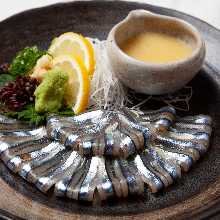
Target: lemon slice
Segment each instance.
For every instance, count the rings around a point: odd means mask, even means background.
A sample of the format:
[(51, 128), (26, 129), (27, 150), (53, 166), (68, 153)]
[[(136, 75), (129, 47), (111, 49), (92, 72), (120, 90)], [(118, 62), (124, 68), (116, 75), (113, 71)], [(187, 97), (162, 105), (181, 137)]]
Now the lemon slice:
[(95, 62), (94, 53), (93, 47), (89, 41), (81, 35), (72, 32), (68, 32), (63, 34), (57, 38), (54, 39), (48, 51), (54, 58), (61, 55), (69, 55), (73, 57), (78, 57), (76, 58), (81, 59), (85, 66), (87, 70), (89, 75), (92, 76), (94, 71), (95, 66)]
[(67, 73), (69, 77), (68, 82), (68, 83), (64, 96), (65, 101), (68, 106), (73, 106), (73, 110), (75, 114), (78, 114), (84, 111), (87, 107), (89, 98), (90, 88), (90, 80), (86, 69), (81, 60), (76, 57), (72, 57), (67, 55), (63, 55), (56, 57), (53, 61), (53, 67), (58, 67), (62, 70)]

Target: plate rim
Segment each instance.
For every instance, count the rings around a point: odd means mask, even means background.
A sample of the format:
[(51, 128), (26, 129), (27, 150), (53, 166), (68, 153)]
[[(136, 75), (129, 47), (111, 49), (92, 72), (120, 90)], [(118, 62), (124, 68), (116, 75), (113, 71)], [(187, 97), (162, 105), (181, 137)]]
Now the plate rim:
[(46, 5), (47, 6), (41, 6), (29, 9), (24, 10), (13, 14), (7, 17), (0, 21), (0, 25), (4, 23), (5, 22), (9, 22), (7, 21), (13, 19), (16, 17), (21, 15), (25, 13), (32, 13), (30, 12), (41, 10), (45, 8), (52, 7), (61, 7), (64, 5), (82, 3), (104, 3), (102, 2), (109, 3), (117, 3), (122, 2), (128, 4), (142, 4), (146, 5), (150, 7), (154, 7), (160, 9), (168, 11), (170, 11), (170, 10), (177, 13), (181, 13), (181, 14), (192, 18), (197, 20), (213, 29), (218, 32), (220, 32), (220, 28), (218, 28), (208, 22), (197, 17), (184, 12), (166, 7), (155, 5), (143, 2), (140, 0), (132, 0), (130, 1), (124, 0), (84, 0), (70, 0), (72, 1), (54, 3)]
[[(135, 220), (140, 218), (149, 219), (161, 219), (161, 215), (164, 219), (171, 218), (175, 216), (179, 216), (182, 214), (188, 214), (188, 216), (182, 216), (187, 217), (196, 215), (200, 214), (200, 218), (203, 214), (207, 215), (203, 217), (207, 217), (214, 214), (209, 208), (213, 206), (220, 202), (220, 177), (213, 183), (208, 185), (208, 188), (204, 191), (196, 195), (185, 200), (180, 204), (179, 203), (157, 210), (150, 211), (142, 213), (134, 214), (130, 214), (122, 216), (114, 216), (114, 219), (130, 219)], [(45, 8), (61, 7), (65, 6), (69, 4), (79, 4), (112, 3), (117, 3), (122, 2), (126, 4), (131, 4), (135, 5), (139, 4), (141, 5), (145, 5), (151, 8), (155, 8), (159, 10), (172, 11), (183, 15), (198, 21), (204, 25), (210, 28), (214, 31), (220, 36), (220, 29), (219, 29), (205, 21), (201, 19), (183, 12), (175, 10), (138, 1), (114, 0), (108, 0), (104, 1), (98, 0), (90, 1), (92, 0), (78, 0), (76, 1), (71, 1), (60, 3), (50, 4), (46, 6), (25, 10), (14, 14), (6, 18), (0, 22), (0, 26), (5, 23), (12, 19), (16, 19), (17, 16), (21, 16), (24, 14), (30, 13), (41, 10)], [(70, 213), (59, 210), (54, 209), (51, 207), (45, 206), (46, 212), (53, 211), (59, 215), (56, 216), (58, 220), (61, 216), (63, 220), (64, 219), (69, 219), (74, 217), (79, 220), (81, 214), (75, 213)], [(14, 214), (2, 209), (2, 206), (5, 207), (7, 206), (5, 199), (4, 201), (0, 201), (0, 216), (4, 219), (21, 219), (22, 217), (13, 215)], [(110, 216), (104, 215), (106, 216), (98, 215), (100, 216), (85, 214), (87, 215), (83, 215), (84, 218), (88, 217), (92, 220), (99, 219), (112, 220), (112, 215)], [(1, 192), (1, 187), (12, 188), (1, 179), (0, 180), (0, 194)], [(13, 195), (23, 200), (31, 200), (30, 198), (26, 198), (24, 195), (19, 193), (19, 195)], [(43, 206), (35, 200), (36, 206)], [(202, 202), (206, 205), (201, 206)], [(33, 216), (35, 218), (41, 216)], [(214, 197), (210, 197), (211, 194)], [(40, 212), (39, 214), (43, 217)]]

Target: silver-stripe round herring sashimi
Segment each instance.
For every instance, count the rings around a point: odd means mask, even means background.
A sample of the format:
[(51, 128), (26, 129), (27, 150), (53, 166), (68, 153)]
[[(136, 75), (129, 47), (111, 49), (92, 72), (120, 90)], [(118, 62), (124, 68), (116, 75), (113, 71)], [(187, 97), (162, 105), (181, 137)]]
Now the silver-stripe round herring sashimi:
[(115, 111), (100, 110), (89, 112), (73, 117), (62, 117), (53, 115), (49, 117), (46, 125), (38, 128), (32, 128), (32, 126), (0, 115), (0, 157), (7, 167), (35, 186), (44, 193), (53, 188), (56, 196), (91, 202), (108, 199), (112, 197), (124, 198), (130, 195), (142, 195), (146, 189), (155, 193), (172, 184), (176, 179), (181, 177), (182, 172), (187, 172), (193, 165), (208, 149), (212, 131), (212, 120), (209, 116), (201, 115), (178, 118), (174, 109), (170, 107), (165, 107), (155, 111), (143, 111), (126, 108)]
[[(131, 155), (134, 155), (137, 149), (143, 149), (144, 145), (143, 142), (148, 142), (152, 137), (156, 135), (155, 132), (161, 127), (168, 126), (167, 120), (169, 120), (171, 124), (175, 117), (175, 111), (171, 107), (163, 108), (156, 112), (143, 113), (147, 119), (136, 116), (140, 112), (135, 112), (125, 108), (122, 112), (116, 111), (110, 111), (100, 110), (89, 112), (79, 116), (67, 118), (59, 117), (52, 117), (48, 120), (47, 129), (49, 136), (67, 146), (71, 147), (82, 155), (87, 156), (97, 156), (97, 153), (103, 152), (103, 155), (111, 155), (117, 157), (121, 157), (125, 158)], [(94, 136), (98, 139), (103, 137), (100, 136), (103, 135), (105, 142), (105, 149), (100, 151), (97, 149), (99, 148), (98, 143), (100, 142), (94, 140)], [(137, 139), (131, 140), (135, 136), (140, 137), (140, 132), (144, 141), (137, 142)], [(129, 131), (133, 130), (131, 137), (125, 130)], [(166, 122), (165, 123), (161, 122), (163, 117)], [(121, 150), (118, 149), (117, 145), (120, 146)], [(82, 120), (86, 124), (81, 124)]]

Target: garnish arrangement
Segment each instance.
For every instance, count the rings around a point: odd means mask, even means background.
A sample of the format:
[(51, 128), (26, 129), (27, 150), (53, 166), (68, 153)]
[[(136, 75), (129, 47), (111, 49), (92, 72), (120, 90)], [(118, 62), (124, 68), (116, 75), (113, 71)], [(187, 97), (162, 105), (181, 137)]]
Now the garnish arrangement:
[(0, 93), (0, 100), (5, 110), (4, 115), (38, 125), (45, 123), (45, 121), (48, 115), (53, 114), (71, 116), (80, 113), (86, 109), (88, 104), (90, 83), (90, 78), (94, 71), (94, 57), (92, 45), (87, 39), (80, 35), (73, 33), (67, 33), (62, 35), (58, 38), (54, 39), (48, 51), (41, 50), (36, 46), (23, 48), (23, 50), (17, 53), (11, 64), (3, 64), (0, 68), (1, 73), (0, 78), (0, 84), (1, 88)]
[[(45, 123), (47, 117), (51, 114), (55, 114), (69, 116), (83, 112), (87, 107), (91, 110), (99, 108), (110, 109), (118, 109), (125, 106), (132, 101), (132, 93), (122, 85), (113, 72), (110, 65), (106, 51), (106, 42), (102, 42), (97, 39), (88, 39), (76, 33), (69, 32), (62, 35), (52, 41), (50, 48), (46, 51), (41, 50), (36, 46), (25, 48), (16, 55), (11, 64), (5, 63), (0, 66), (0, 102), (5, 115), (17, 119), (37, 125)], [(151, 99), (161, 101), (171, 106), (181, 110), (189, 109), (188, 103), (192, 94), (191, 88), (187, 88), (173, 95), (159, 96), (147, 96), (138, 103), (135, 107), (139, 107)], [(177, 106), (183, 102), (183, 108)], [(95, 61), (100, 64), (95, 68)]]
[[(177, 116), (174, 106), (179, 102), (187, 104), (185, 108), (175, 107), (180, 110), (189, 110), (189, 101), (192, 95), (192, 88), (182, 86), (183, 89), (173, 94), (164, 94), (160, 96), (151, 95), (140, 98), (139, 103), (134, 105), (131, 101), (130, 97), (132, 93), (137, 97), (136, 90), (131, 92), (124, 84), (132, 85), (129, 77), (118, 77), (113, 67), (114, 57), (110, 60), (108, 41), (101, 41), (97, 39), (86, 38), (79, 34), (69, 32), (61, 35), (53, 40), (48, 50), (44, 51), (35, 46), (25, 48), (17, 54), (10, 64), (4, 64), (0, 66), (0, 97), (2, 113), (0, 117), (0, 157), (7, 167), (35, 186), (44, 193), (53, 188), (56, 196), (91, 202), (99, 200), (106, 200), (113, 197), (119, 198), (142, 194), (146, 189), (154, 193), (170, 185), (185, 172), (189, 171), (193, 164), (208, 150), (212, 129), (212, 118), (206, 115), (188, 116), (181, 118)], [(147, 33), (130, 39), (125, 51), (130, 51), (133, 57), (141, 58), (147, 54), (147, 59), (158, 59), (158, 54), (154, 55), (140, 51), (149, 39), (154, 45), (152, 49), (164, 46), (157, 41), (167, 42), (174, 48), (178, 48), (179, 56), (170, 51), (168, 61), (164, 50), (160, 61), (167, 62), (179, 60), (186, 59), (192, 54), (192, 48), (175, 37), (169, 37), (164, 34)], [(140, 110), (141, 106), (151, 99), (161, 101), (168, 105), (158, 110), (148, 111)], [(154, 82), (153, 91), (157, 91), (168, 88), (160, 83)], [(120, 61), (123, 67), (124, 58), (126, 61), (123, 71), (128, 67), (127, 59), (132, 59), (127, 52)], [(134, 66), (141, 69), (144, 64), (134, 60)], [(137, 75), (135, 79), (142, 87), (142, 82)], [(118, 54), (123, 54), (122, 50), (118, 49)], [(143, 14), (143, 9), (138, 12)], [(131, 79), (135, 77), (131, 74)], [(153, 39), (156, 35), (157, 40)]]

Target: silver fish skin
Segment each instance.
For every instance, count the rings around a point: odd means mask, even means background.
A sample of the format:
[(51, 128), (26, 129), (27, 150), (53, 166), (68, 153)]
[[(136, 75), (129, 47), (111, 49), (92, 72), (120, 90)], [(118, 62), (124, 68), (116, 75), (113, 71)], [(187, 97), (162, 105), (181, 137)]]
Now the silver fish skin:
[(178, 119), (175, 121), (180, 122), (187, 124), (200, 124), (212, 126), (213, 122), (211, 117), (207, 115), (197, 115), (193, 116), (188, 116), (180, 118), (176, 118)]
[(212, 130), (212, 119), (210, 116), (204, 115), (198, 115), (196, 116), (189, 116), (181, 118), (178, 118), (173, 126), (172, 126), (173, 128), (183, 132), (194, 133), (205, 133), (211, 136)]
[(27, 130), (12, 131), (8, 130), (4, 131), (6, 130), (1, 131), (0, 129), (0, 136), (1, 140), (8, 140), (8, 141), (14, 138), (16, 139), (17, 137), (17, 139), (21, 138), (25, 138), (26, 136), (26, 138), (36, 136), (46, 136), (46, 132), (45, 127), (39, 127), (39, 128)]
[(157, 139), (157, 141), (162, 144), (162, 143), (174, 146), (179, 146), (186, 149), (192, 149), (196, 150), (199, 154), (200, 155), (204, 154), (206, 152), (207, 148), (205, 145), (199, 142), (194, 141), (184, 140), (173, 138), (168, 137), (170, 136), (159, 136), (158, 134)]
[(117, 197), (124, 197), (124, 198), (128, 196), (128, 186), (126, 178), (123, 175), (119, 165), (118, 160), (114, 159), (115, 160), (107, 159), (106, 160), (106, 170), (111, 181), (113, 185), (114, 190)]
[(136, 146), (137, 149), (143, 149), (147, 142), (149, 142), (150, 139), (151, 141), (152, 136), (152, 132), (150, 132), (150, 128), (146, 126), (145, 127), (138, 124), (130, 120), (125, 116), (123, 115), (119, 115), (119, 118), (120, 122), (123, 126), (123, 127), (131, 129), (138, 134), (139, 133), (141, 133), (143, 137), (144, 146), (140, 147)]
[(79, 200), (92, 201), (94, 200), (94, 196), (99, 196), (97, 197), (101, 200), (105, 200), (108, 198), (113, 196), (114, 192), (112, 184), (107, 174), (105, 167), (105, 161), (103, 157), (92, 157), (89, 171), (82, 183), (80, 189), (79, 196)]
[(77, 152), (73, 151), (67, 159), (63, 162), (61, 162), (59, 166), (53, 167), (49, 172), (45, 173), (44, 174), (43, 176), (39, 177), (38, 181), (35, 183), (38, 189), (39, 189), (44, 192), (46, 192), (54, 185), (63, 178), (70, 173), (72, 173), (75, 168), (75, 164), (73, 163), (80, 163), (81, 159), (82, 159), (80, 155)]
[(149, 147), (151, 148), (147, 149), (148, 153), (152, 156), (152, 158), (154, 161), (154, 163), (159, 165), (162, 169), (163, 175), (168, 179), (169, 183), (172, 183), (173, 181), (174, 180), (181, 177), (181, 168), (177, 164), (172, 161), (167, 160), (166, 158), (161, 155), (155, 150), (155, 146), (151, 146)]
[(187, 142), (170, 138), (164, 135), (157, 135), (156, 139), (155, 137), (155, 142), (154, 144), (158, 146), (161, 146), (169, 151), (181, 153), (185, 154), (189, 156), (195, 161), (197, 161), (200, 157), (199, 148), (200, 147), (189, 141)]
[[(77, 151), (82, 155), (86, 156), (109, 155), (126, 158), (134, 154), (138, 150), (144, 150), (144, 142), (148, 142), (151, 138), (152, 135), (155, 135), (155, 131), (160, 128), (160, 123), (162, 127), (166, 127), (173, 121), (175, 112), (172, 108), (167, 107), (155, 112), (142, 113), (146, 118), (136, 117), (135, 111), (130, 111), (126, 108), (122, 111), (113, 111), (101, 110), (85, 113), (78, 116), (66, 118), (56, 116), (49, 118), (47, 125), (47, 130), (50, 137), (55, 140), (60, 142), (68, 147), (72, 147), (72, 149)], [(105, 143), (104, 150), (103, 147), (103, 138), (99, 135), (104, 135)], [(164, 123), (160, 121), (164, 119)], [(116, 147), (117, 145), (121, 147)]]
[(55, 184), (54, 193), (57, 197), (65, 197), (66, 195), (68, 185), (71, 179), (71, 175), (69, 175), (62, 178), (62, 179)]
[(48, 173), (52, 172), (61, 166), (70, 156), (72, 152), (72, 151), (65, 149), (66, 148), (63, 149), (62, 145), (58, 145), (61, 147), (59, 147), (46, 157), (44, 159), (42, 156), (41, 160), (35, 160), (31, 161), (31, 163), (26, 164), (23, 166), (22, 167), (20, 174), (21, 175), (28, 181), (32, 183), (34, 183), (38, 182), (39, 178), (43, 177), (48, 175)]
[[(135, 152), (138, 152), (143, 150), (144, 148), (144, 144), (145, 142), (143, 133), (139, 131), (135, 130), (128, 126), (124, 125), (121, 122), (120, 127), (120, 131), (127, 135), (131, 139), (133, 143), (135, 148)], [(131, 153), (129, 153), (129, 156), (133, 154)]]
[(56, 157), (60, 152), (65, 150), (65, 147), (57, 142), (49, 142), (41, 146), (41, 148), (34, 151), (32, 151), (26, 154), (25, 156), (27, 159), (24, 158), (23, 155), (19, 155), (19, 156), (21, 159), (22, 163), (19, 170), (19, 173), (23, 178), (28, 179), (28, 175), (30, 171), (31, 173), (33, 169), (44, 165), (45, 164), (49, 161), (53, 159), (56, 159)]
[(134, 144), (132, 140), (128, 134), (123, 132), (120, 130), (115, 130), (113, 131), (108, 132), (110, 133), (105, 133), (105, 138), (104, 136), (105, 142), (105, 150), (104, 154), (106, 155), (124, 158), (126, 158), (130, 155), (133, 155), (136, 151), (135, 145)]
[(173, 130), (172, 127), (169, 132), (168, 130), (167, 136), (171, 137), (172, 138), (183, 140), (196, 141), (200, 142), (201, 140), (201, 143), (207, 143), (207, 145), (208, 145), (210, 138), (210, 137), (207, 133), (203, 132), (188, 132), (180, 131), (177, 129)]
[(193, 133), (197, 132), (201, 132), (206, 133), (210, 136), (211, 136), (212, 130), (212, 129), (209, 125), (193, 124), (187, 124), (180, 122), (176, 122), (173, 126), (173, 128), (179, 130), (183, 132), (189, 132), (189, 133), (193, 132)]
[(206, 133), (202, 132), (192, 133), (182, 132), (178, 132), (176, 129), (176, 132), (170, 131), (167, 134), (167, 136), (175, 141), (176, 140), (178, 141), (187, 143), (193, 145), (193, 147), (199, 151), (200, 155), (202, 155), (208, 150), (210, 143), (210, 136)]
[(97, 132), (96, 130), (98, 130), (102, 129), (103, 121), (104, 118), (105, 120), (104, 114), (105, 112), (101, 110), (96, 110), (98, 111), (93, 111), (82, 114), (77, 116), (71, 117), (60, 117), (58, 116), (50, 117), (48, 121), (47, 122), (47, 127), (48, 133), (51, 137), (56, 139), (57, 137), (59, 140), (60, 133), (59, 133), (62, 128), (67, 128), (69, 127), (74, 131), (78, 133), (84, 131), (88, 132), (87, 133), (91, 132), (91, 134), (93, 134)]
[[(67, 123), (61, 119), (60, 120), (63, 121), (63, 125), (60, 121), (60, 126), (57, 126), (59, 119), (60, 118), (56, 119), (52, 118), (52, 124), (51, 126), (48, 122), (49, 129), (48, 127), (48, 133), (49, 131), (51, 137), (56, 139), (57, 140), (61, 141), (65, 146), (71, 147), (75, 150), (76, 150), (83, 155), (89, 156), (89, 155), (104, 153), (105, 151), (102, 140), (98, 141), (94, 139), (97, 135), (97, 139), (104, 139), (98, 135), (100, 132), (104, 133), (106, 128), (107, 129), (110, 125), (111, 123), (107, 121), (109, 120), (113, 120), (112, 113), (105, 113), (106, 118), (87, 119), (87, 117), (84, 118), (86, 118), (86, 122), (91, 121), (91, 124), (87, 124), (87, 126), (83, 125), (79, 130), (79, 125), (84, 117), (82, 115), (75, 118), (68, 118)], [(71, 126), (68, 127), (69, 120), (70, 121), (72, 122)], [(65, 132), (66, 128), (67, 129), (69, 129), (69, 133)], [(100, 111), (97, 112), (98, 116), (100, 112)], [(102, 112), (101, 116), (105, 114)], [(94, 114), (95, 112), (93, 112), (93, 116)], [(96, 124), (96, 120), (98, 120), (97, 122)], [(56, 122), (54, 125), (54, 121)], [(76, 122), (76, 124), (73, 123)], [(87, 113), (90, 114), (92, 113)], [(101, 148), (103, 149), (98, 149)]]
[(153, 158), (152, 157), (151, 153), (147, 150), (144, 151), (144, 152), (140, 154), (140, 156), (143, 162), (144, 166), (145, 166), (160, 179), (165, 187), (169, 186), (172, 182), (173, 182), (171, 177), (167, 171), (162, 167), (160, 163)]
[(77, 200), (93, 202), (99, 200), (103, 201), (114, 196), (121, 198), (131, 195), (138, 195), (143, 194), (146, 185), (150, 191), (155, 193), (173, 183), (175, 179), (181, 177), (181, 172), (187, 172), (192, 166), (208, 149), (212, 131), (212, 121), (211, 117), (204, 115), (190, 116), (179, 118), (173, 108), (165, 107), (155, 111), (142, 111), (134, 109), (124, 108), (116, 111), (100, 110), (88, 112), (74, 117), (62, 117), (54, 115), (48, 119), (46, 127), (33, 128), (29, 125), (0, 115), (0, 157), (7, 167), (34, 185), (40, 190), (45, 193), (54, 186), (54, 192), (56, 196)]
[(136, 173), (134, 167), (131, 166), (131, 164), (129, 164), (127, 160), (121, 159), (117, 161), (119, 162), (120, 167), (121, 171), (127, 182), (129, 194), (132, 195), (138, 195), (143, 193), (144, 191), (144, 183), (141, 177), (137, 171)]
[(14, 131), (23, 129), (23, 130), (27, 129), (34, 128), (34, 126), (27, 123), (18, 121), (19, 120), (9, 118), (1, 114), (0, 115), (0, 131), (12, 131), (12, 130)]
[(47, 133), (45, 127), (41, 127), (33, 130), (22, 131), (0, 131), (0, 140), (1, 142), (5, 142), (9, 144), (9, 145), (13, 145), (15, 142), (15, 145), (19, 143), (25, 142), (37, 139), (42, 138), (47, 136)]
[[(55, 118), (51, 118), (48, 122), (47, 125), (48, 134), (53, 138), (60, 141), (66, 146), (71, 146), (74, 150), (78, 150), (86, 155), (96, 152), (92, 147), (96, 148), (98, 147), (93, 145), (97, 142), (91, 143), (90, 140), (92, 141), (94, 136), (96, 136), (108, 126), (111, 124), (108, 120), (112, 120), (111, 113), (107, 112), (106, 113), (100, 110), (92, 112), (87, 113), (74, 117), (66, 118), (64, 119), (59, 117)], [(106, 116), (102, 118), (102, 115)], [(68, 133), (65, 131), (68, 130)]]
[(29, 152), (33, 149), (39, 148), (41, 143), (43, 144), (47, 140), (46, 136), (46, 132), (45, 128), (40, 128), (32, 131), (22, 132), (24, 131), (18, 132), (12, 132), (8, 135), (4, 133), (0, 137), (0, 156), (2, 160), (3, 160), (6, 164), (8, 160), (12, 159), (15, 155), (19, 154), (23, 154)]
[(45, 128), (46, 127), (39, 127), (39, 128), (27, 130), (20, 130), (16, 131), (12, 130), (0, 130), (0, 137), (2, 141), (14, 141), (15, 138), (15, 141), (21, 139), (29, 138), (39, 136), (46, 136), (47, 134)]
[(76, 172), (71, 177), (66, 190), (66, 195), (67, 197), (75, 200), (79, 200), (79, 197), (81, 186), (87, 175), (90, 168), (91, 163), (91, 159), (85, 159), (80, 165)]
[(134, 162), (137, 168), (138, 172), (142, 179), (145, 184), (147, 184), (147, 185), (152, 193), (155, 193), (162, 189), (164, 185), (160, 178), (147, 168), (144, 163), (140, 156), (141, 155), (137, 155), (134, 160)]
[[(81, 171), (83, 170), (85, 174), (87, 172), (86, 165), (86, 158), (81, 158), (80, 161), (78, 157), (78, 160), (74, 160), (74, 162), (72, 165), (72, 167), (71, 172), (68, 172), (65, 177), (64, 177), (55, 184), (55, 188), (54, 192), (56, 196), (62, 197), (66, 196), (70, 197), (68, 196), (70, 189), (71, 186), (72, 188), (72, 184), (71, 182), (73, 178), (77, 180), (76, 175), (80, 176), (79, 180), (83, 175), (83, 174)], [(78, 195), (74, 198), (77, 199), (78, 199)], [(81, 176), (78, 174), (81, 173)], [(77, 183), (78, 181), (78, 180), (76, 181)]]
[(49, 140), (45, 138), (43, 138), (36, 141), (34, 141), (24, 146), (24, 147), (20, 152), (16, 151), (10, 151), (2, 157), (2, 159), (9, 169), (16, 173), (20, 171), (22, 166), (22, 164), (29, 162), (35, 159), (36, 156), (37, 158), (36, 152), (41, 152), (41, 150), (49, 144)]
[(179, 165), (182, 171), (185, 172), (186, 172), (192, 167), (193, 163), (193, 159), (189, 156), (185, 154), (181, 153), (179, 153), (176, 151), (170, 151), (166, 149), (162, 149), (164, 148), (160, 146), (154, 146), (154, 150), (162, 157), (166, 159), (167, 161), (171, 161), (175, 164)]
[(207, 150), (209, 146), (212, 129), (212, 120), (210, 116), (202, 115), (199, 115), (195, 116), (189, 116), (182, 118), (178, 118), (175, 124), (174, 124), (168, 129), (170, 130), (167, 135), (169, 137), (173, 139), (173, 141), (178, 141), (188, 143), (188, 145), (193, 145), (193, 148), (197, 149), (198, 152), (199, 150), (200, 155), (203, 155)]
[(176, 118), (176, 112), (174, 108), (167, 106), (158, 110), (152, 111), (143, 111), (125, 108), (126, 113), (136, 122), (144, 126), (149, 124), (153, 124), (158, 128), (163, 130), (169, 128)]

